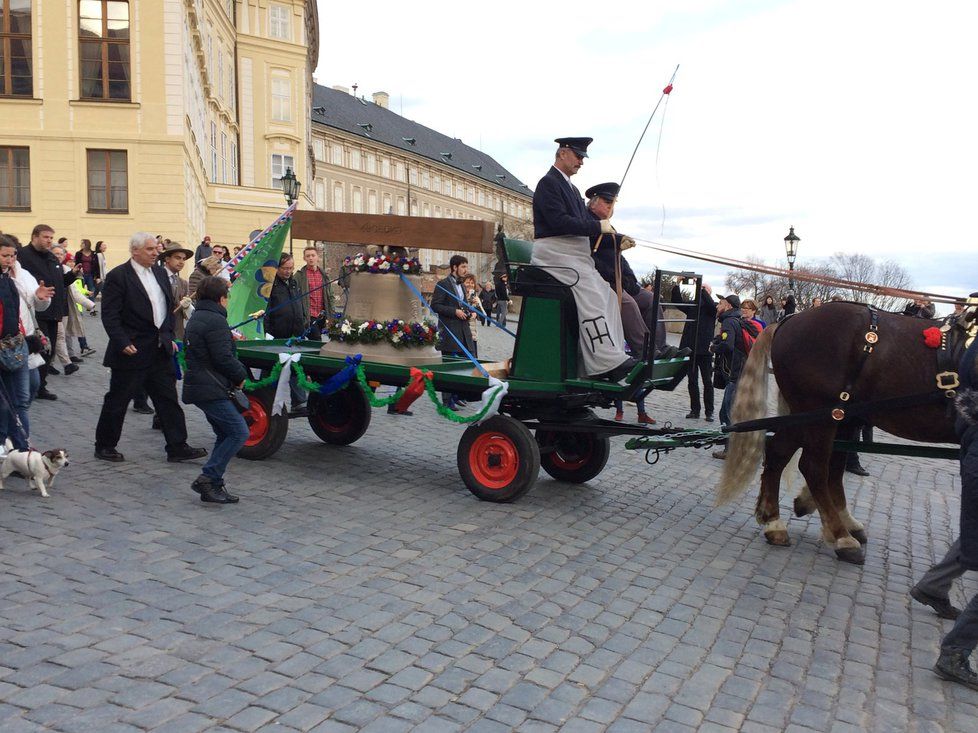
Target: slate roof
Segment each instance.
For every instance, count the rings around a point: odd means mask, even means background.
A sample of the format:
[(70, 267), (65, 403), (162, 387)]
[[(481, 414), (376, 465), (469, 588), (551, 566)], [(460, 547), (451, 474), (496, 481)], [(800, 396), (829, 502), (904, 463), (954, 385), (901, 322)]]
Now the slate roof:
[[(312, 122), (334, 128), (417, 155), (525, 196), (532, 196), (532, 191), (490, 156), (465, 144), (461, 141), (438, 132), (367, 100), (363, 100), (348, 93), (313, 84)], [(451, 157), (445, 157), (443, 153), (450, 153)]]

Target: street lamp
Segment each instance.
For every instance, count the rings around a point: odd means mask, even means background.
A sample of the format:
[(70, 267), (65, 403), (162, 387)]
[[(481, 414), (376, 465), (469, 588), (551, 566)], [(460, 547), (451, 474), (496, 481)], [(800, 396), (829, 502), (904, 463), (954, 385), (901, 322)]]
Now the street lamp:
[(784, 239), (786, 253), (789, 266), (789, 291), (794, 291), (794, 285), (792, 275), (795, 261), (797, 256), (798, 244), (802, 239), (795, 235), (793, 225), (789, 229), (789, 233)]
[(298, 199), (301, 186), (301, 182), (296, 177), (291, 167), (287, 167), (285, 173), (281, 178), (282, 186), (284, 194), (289, 207)]

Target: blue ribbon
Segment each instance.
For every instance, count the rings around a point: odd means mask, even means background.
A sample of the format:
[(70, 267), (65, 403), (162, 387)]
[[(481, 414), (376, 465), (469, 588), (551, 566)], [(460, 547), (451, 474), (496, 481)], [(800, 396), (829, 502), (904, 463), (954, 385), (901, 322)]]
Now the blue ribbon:
[(489, 316), (462, 299), (456, 294), (437, 284), (436, 287), (466, 307), (473, 310), (479, 315), (508, 334), (515, 338), (516, 334), (509, 330), (504, 326)]
[(347, 365), (340, 371), (330, 377), (320, 385), (319, 392), (324, 395), (329, 395), (344, 389), (355, 376), (362, 357), (361, 353), (351, 356), (346, 356), (345, 361)]

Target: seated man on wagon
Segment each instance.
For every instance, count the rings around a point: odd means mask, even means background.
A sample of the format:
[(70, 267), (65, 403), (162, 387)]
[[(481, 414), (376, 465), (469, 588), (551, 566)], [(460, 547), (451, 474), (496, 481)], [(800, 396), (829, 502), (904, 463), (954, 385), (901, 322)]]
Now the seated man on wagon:
[(533, 196), (534, 231), (535, 235), (531, 264), (542, 268), (559, 281), (570, 286), (576, 304), (579, 330), (579, 345), (584, 373), (592, 378), (617, 382), (627, 376), (638, 362), (625, 354), (623, 327), (616, 297), (599, 274), (590, 255), (591, 249), (589, 237), (603, 234), (612, 235), (615, 231), (608, 220), (598, 220), (589, 214), (579, 191), (570, 181), (570, 177), (578, 172), (582, 165), (592, 138), (558, 138), (554, 165), (538, 183)]

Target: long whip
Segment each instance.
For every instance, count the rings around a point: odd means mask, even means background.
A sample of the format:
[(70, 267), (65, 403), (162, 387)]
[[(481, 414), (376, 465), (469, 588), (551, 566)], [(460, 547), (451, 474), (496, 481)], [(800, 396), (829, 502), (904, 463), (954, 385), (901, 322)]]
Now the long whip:
[(619, 184), (619, 194), (624, 183), (633, 161), (656, 112), (664, 99), (670, 94), (673, 89), (673, 83), (679, 68), (678, 63), (667, 85), (663, 90), (636, 144)]

